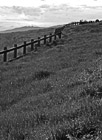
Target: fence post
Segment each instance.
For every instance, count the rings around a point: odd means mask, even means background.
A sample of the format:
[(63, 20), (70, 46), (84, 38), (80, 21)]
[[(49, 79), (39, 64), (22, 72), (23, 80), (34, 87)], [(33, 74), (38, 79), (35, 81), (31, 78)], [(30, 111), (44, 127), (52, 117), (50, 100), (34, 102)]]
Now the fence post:
[(24, 56), (26, 53), (26, 41), (24, 41), (23, 53)]
[(17, 56), (17, 44), (14, 44), (14, 58), (18, 57)]
[(59, 34), (59, 39), (61, 39), (61, 31)]
[(5, 50), (4, 54), (4, 58), (3, 61), (6, 62), (7, 60), (7, 47), (4, 47), (4, 52)]
[(50, 33), (49, 40), (49, 42), (52, 42), (52, 33)]
[(38, 45), (40, 48), (40, 37), (38, 37)]
[(44, 44), (46, 44), (46, 35), (44, 35)]
[(34, 49), (34, 42), (33, 44), (34, 40), (35, 39), (31, 39), (31, 51), (35, 50)]

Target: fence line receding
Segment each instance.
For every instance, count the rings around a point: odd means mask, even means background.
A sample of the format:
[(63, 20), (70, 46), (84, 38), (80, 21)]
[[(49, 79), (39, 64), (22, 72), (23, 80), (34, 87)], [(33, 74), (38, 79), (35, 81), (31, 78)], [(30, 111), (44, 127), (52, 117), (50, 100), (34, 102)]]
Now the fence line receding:
[[(59, 39), (61, 39), (61, 32), (60, 32), (56, 34), (51, 34), (50, 32), (50, 35), (46, 36), (48, 35), (44, 35), (43, 39), (42, 37), (41, 39), (39, 36), (37, 40), (31, 39), (31, 42), (26, 43), (28, 42), (24, 41), (23, 45), (19, 45), (19, 46), (16, 44), (13, 45), (15, 46), (9, 49), (6, 48), (8, 47), (4, 47), (4, 50), (2, 51), (0, 51), (0, 55), (3, 55), (3, 62), (6, 62), (14, 60), (19, 58), (27, 54), (27, 46), (30, 46), (30, 52), (33, 51), (37, 51), (37, 47), (40, 47), (41, 43), (42, 40), (44, 45), (45, 44), (46, 44), (48, 38), (50, 40), (47, 42), (51, 43), (52, 41), (53, 36), (55, 41), (58, 35)], [(13, 58), (9, 60), (8, 58), (8, 54), (9, 52), (13, 52)], [(18, 56), (18, 49), (19, 49), (22, 48), (22, 55)]]

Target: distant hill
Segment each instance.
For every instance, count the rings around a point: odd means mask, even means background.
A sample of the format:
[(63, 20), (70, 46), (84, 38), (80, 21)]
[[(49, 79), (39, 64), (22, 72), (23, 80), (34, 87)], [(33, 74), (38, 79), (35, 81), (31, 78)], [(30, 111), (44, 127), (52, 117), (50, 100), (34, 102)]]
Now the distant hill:
[(45, 27), (32, 26), (24, 26), (22, 27), (16, 28), (8, 30), (2, 31), (0, 33), (5, 33), (18, 32), (26, 31), (31, 30), (35, 30), (44, 28)]
[[(45, 27), (33, 26), (22, 26), (24, 27), (20, 27), (7, 30), (1, 31), (0, 32), (1, 33), (6, 33), (19, 32), (27, 31), (32, 30), (36, 30), (40, 29), (49, 28), (50, 27)], [(62, 26), (64, 25), (56, 25), (54, 26), (50, 26), (51, 29), (52, 28), (57, 28)]]

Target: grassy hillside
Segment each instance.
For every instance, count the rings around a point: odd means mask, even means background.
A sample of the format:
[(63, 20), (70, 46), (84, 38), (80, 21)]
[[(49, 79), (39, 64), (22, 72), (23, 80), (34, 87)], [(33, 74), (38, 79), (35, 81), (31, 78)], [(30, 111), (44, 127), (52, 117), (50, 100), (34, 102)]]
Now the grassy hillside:
[[(64, 140), (68, 134), (73, 140), (83, 140), (87, 139), (100, 140), (102, 139), (101, 131), (102, 131), (102, 69), (102, 25), (97, 24), (93, 23), (93, 24), (82, 25), (78, 26), (66, 27), (63, 32), (64, 34), (61, 40), (57, 40), (55, 44), (47, 45), (42, 47), (38, 49), (38, 52), (34, 52), (16, 61), (9, 63), (1, 64), (0, 67), (0, 139), (3, 140), (46, 140), (44, 139), (54, 140), (56, 136), (56, 140)], [(45, 29), (43, 30), (39, 30), (35, 35), (35, 31), (30, 31), (14, 34), (16, 33), (5, 34), (6, 37), (5, 42), (6, 44), (7, 38), (11, 39), (17, 35), (16, 41), (19, 42), (22, 36), (26, 38), (35, 36), (42, 36), (42, 34), (47, 33), (50, 29)]]

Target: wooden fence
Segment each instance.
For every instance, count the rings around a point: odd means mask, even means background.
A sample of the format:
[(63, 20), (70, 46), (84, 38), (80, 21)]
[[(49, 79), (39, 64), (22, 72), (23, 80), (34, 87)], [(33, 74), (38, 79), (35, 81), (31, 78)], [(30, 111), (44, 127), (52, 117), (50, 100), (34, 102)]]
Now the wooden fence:
[[(22, 57), (27, 54), (27, 46), (31, 45), (30, 46), (30, 51), (37, 51), (37, 47), (40, 47), (41, 43), (41, 41), (45, 41), (44, 42), (45, 45), (47, 41), (47, 39), (49, 39), (49, 43), (53, 41), (52, 40), (53, 36), (55, 41), (58, 35), (59, 39), (61, 39), (61, 32), (57, 34), (53, 34), (49, 33), (51, 34), (47, 36), (45, 34), (43, 38), (38, 37), (38, 39), (37, 40), (31, 39), (31, 42), (27, 43), (28, 42), (24, 41), (24, 44), (19, 46), (16, 45), (18, 44), (14, 44), (14, 47), (13, 47), (9, 49), (6, 48), (8, 47), (4, 47), (4, 50), (0, 52), (0, 55), (3, 55), (3, 62), (9, 62), (17, 59)], [(22, 55), (18, 56), (17, 55), (18, 48), (19, 49), (22, 48), (23, 50)], [(13, 52), (14, 54), (13, 53), (13, 58), (9, 60), (8, 59), (8, 54), (9, 52)], [(35, 45), (36, 44), (38, 45)]]

